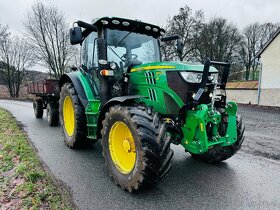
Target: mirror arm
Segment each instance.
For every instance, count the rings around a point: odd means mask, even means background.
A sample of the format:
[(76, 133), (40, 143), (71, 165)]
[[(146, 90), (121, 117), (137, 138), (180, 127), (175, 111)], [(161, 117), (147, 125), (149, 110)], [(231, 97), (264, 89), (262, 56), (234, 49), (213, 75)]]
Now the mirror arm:
[(172, 35), (174, 36), (170, 36), (161, 38), (161, 41), (165, 42), (166, 41), (181, 40), (182, 40), (181, 36), (179, 35)]
[(84, 28), (88, 30), (97, 32), (97, 27), (91, 24), (81, 21), (78, 21), (74, 23), (77, 23), (78, 26)]

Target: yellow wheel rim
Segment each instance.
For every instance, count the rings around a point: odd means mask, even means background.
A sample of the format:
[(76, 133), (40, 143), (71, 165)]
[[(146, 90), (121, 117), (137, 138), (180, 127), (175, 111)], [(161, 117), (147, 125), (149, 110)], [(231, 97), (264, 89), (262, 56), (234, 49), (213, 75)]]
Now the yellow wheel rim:
[(111, 129), (109, 135), (109, 148), (111, 157), (113, 162), (121, 173), (126, 174), (130, 173), (133, 169), (135, 165), (136, 159), (136, 151), (135, 146), (134, 139), (130, 130), (126, 124), (122, 122), (119, 121), (115, 123), (114, 124)]
[(63, 117), (64, 127), (66, 132), (68, 136), (72, 136), (74, 132), (75, 122), (75, 118), (73, 105), (72, 100), (69, 96), (66, 96), (63, 103)]

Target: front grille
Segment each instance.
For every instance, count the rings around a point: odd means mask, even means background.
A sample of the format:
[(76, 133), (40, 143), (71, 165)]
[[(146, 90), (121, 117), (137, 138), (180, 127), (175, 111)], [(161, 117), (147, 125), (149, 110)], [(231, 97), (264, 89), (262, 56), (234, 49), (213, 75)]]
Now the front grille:
[[(199, 84), (187, 83), (182, 77), (179, 72), (180, 71), (168, 71), (167, 73), (166, 71), (168, 85), (170, 89), (172, 89), (182, 100), (185, 104), (190, 102), (193, 100), (192, 95), (197, 92), (197, 91), (199, 88)], [(207, 90), (201, 97), (199, 103), (202, 104), (207, 104), (211, 103), (211, 99), (209, 96), (210, 93), (213, 92), (213, 85), (209, 85), (205, 88), (207, 88)]]
[(155, 101), (157, 101), (157, 95), (155, 90), (153, 89), (148, 88), (148, 91), (150, 100)]
[(146, 82), (149, 84), (156, 84), (156, 80), (155, 73), (153, 72), (145, 72)]

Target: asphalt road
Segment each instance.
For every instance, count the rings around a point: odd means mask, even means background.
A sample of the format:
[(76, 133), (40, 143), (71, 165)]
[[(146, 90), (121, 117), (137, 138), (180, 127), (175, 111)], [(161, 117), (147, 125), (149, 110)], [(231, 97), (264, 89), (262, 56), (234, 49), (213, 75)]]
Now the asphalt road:
[[(271, 142), (277, 145), (276, 139), (280, 141), (277, 135), (280, 131), (280, 112), (275, 116), (274, 112), (255, 108), (241, 107), (241, 112), (244, 116), (249, 129), (244, 133), (247, 137), (244, 149), (232, 158), (218, 165), (209, 165), (193, 160), (184, 150), (181, 146), (171, 146), (175, 153), (173, 159), (173, 167), (167, 179), (158, 186), (152, 189), (133, 194), (125, 192), (115, 185), (108, 175), (101, 152), (101, 147), (99, 143), (86, 150), (72, 150), (64, 145), (61, 127), (52, 128), (48, 126), (45, 115), (43, 119), (36, 119), (33, 113), (32, 104), (27, 102), (11, 101), (0, 100), (0, 106), (10, 111), (23, 125), (30, 139), (38, 151), (39, 155), (47, 166), (57, 179), (62, 181), (71, 191), (74, 202), (80, 209), (280, 209), (280, 171), (279, 150), (271, 149), (275, 154), (271, 157), (262, 154), (253, 152), (257, 144), (250, 148), (250, 142), (255, 142), (255, 136), (263, 145), (267, 139), (271, 143), (267, 146), (272, 147)], [(270, 120), (278, 124), (273, 124), (273, 129), (269, 128)]]

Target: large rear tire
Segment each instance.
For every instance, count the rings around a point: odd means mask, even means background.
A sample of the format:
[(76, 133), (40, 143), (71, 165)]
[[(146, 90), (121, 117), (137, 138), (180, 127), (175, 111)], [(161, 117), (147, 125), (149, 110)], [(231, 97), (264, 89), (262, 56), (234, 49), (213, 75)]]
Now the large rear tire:
[(244, 136), (245, 127), (242, 122), (242, 118), (239, 116), (238, 115), (236, 120), (237, 124), (237, 141), (233, 144), (229, 146), (224, 146), (224, 147), (217, 145), (208, 150), (208, 152), (203, 154), (191, 154), (193, 158), (194, 158), (201, 161), (209, 163), (215, 163), (223, 161), (231, 157), (239, 151), (243, 142), (245, 137)]
[(43, 116), (43, 112), (44, 110), (43, 105), (43, 101), (41, 99), (38, 99), (34, 100), (33, 104), (34, 114), (36, 118), (42, 118)]
[(167, 174), (171, 168), (171, 159), (173, 155), (173, 152), (170, 148), (171, 136), (166, 132), (167, 128), (166, 124), (161, 122), (157, 114), (152, 113), (148, 114), (147, 110), (143, 107), (123, 107), (118, 105), (110, 108), (103, 121), (102, 138), (103, 155), (111, 177), (114, 179), (115, 183), (125, 190), (132, 192), (144, 188), (155, 185), (166, 178)]
[(86, 117), (84, 108), (79, 99), (76, 91), (72, 83), (66, 83), (61, 87), (59, 107), (60, 118), (60, 122), (62, 126), (64, 135), (64, 139), (67, 146), (71, 148), (79, 148), (87, 146), (91, 143), (96, 142), (91, 140), (87, 139)]

